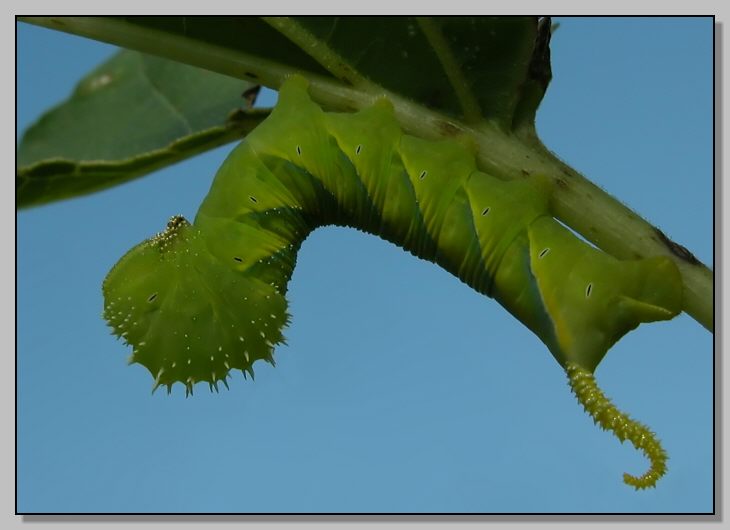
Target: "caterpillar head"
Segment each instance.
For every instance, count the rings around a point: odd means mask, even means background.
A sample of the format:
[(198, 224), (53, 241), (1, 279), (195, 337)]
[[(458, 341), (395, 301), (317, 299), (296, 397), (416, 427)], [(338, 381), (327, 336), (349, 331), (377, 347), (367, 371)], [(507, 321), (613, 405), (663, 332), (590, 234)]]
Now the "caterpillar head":
[(260, 273), (254, 276), (235, 256), (228, 263), (209, 251), (206, 235), (179, 215), (170, 219), (165, 230), (133, 248), (111, 269), (103, 284), (104, 317), (115, 333), (134, 348), (129, 363), (138, 363), (146, 367), (155, 379), (153, 390), (164, 384), (170, 392), (174, 382), (182, 382), (190, 394), (196, 382), (208, 382), (211, 389), (218, 389), (218, 381), (227, 386), (227, 378), (231, 369), (239, 369), (253, 377), (253, 363), (259, 358), (273, 364), (272, 351), (275, 345), (283, 342), (282, 329), (287, 322), (286, 301), (278, 284), (262, 281)]

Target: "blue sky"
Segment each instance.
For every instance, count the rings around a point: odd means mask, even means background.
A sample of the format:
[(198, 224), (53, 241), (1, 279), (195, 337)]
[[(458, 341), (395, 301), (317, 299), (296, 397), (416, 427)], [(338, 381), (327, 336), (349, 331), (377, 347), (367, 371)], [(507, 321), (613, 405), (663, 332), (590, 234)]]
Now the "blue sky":
[[(234, 375), (230, 390), (217, 394), (200, 391), (187, 400), (182, 390), (150, 396), (151, 379), (144, 367), (126, 365), (128, 349), (111, 337), (102, 317), (101, 283), (109, 268), (133, 245), (159, 230), (173, 213), (193, 217), (230, 145), (118, 188), (18, 213), (18, 511), (25, 512), (702, 512), (712, 511), (712, 335), (684, 314), (670, 322), (643, 326), (617, 344), (596, 371), (600, 384), (617, 405), (656, 430), (670, 455), (669, 471), (656, 490), (637, 492), (621, 483), (622, 472), (643, 472), (647, 463), (637, 451), (595, 427), (570, 394), (563, 372), (540, 341), (493, 301), (479, 295), (436, 266), (414, 258), (382, 240), (346, 228), (321, 228), (305, 242), (289, 289), (292, 323), (286, 332), (289, 345), (276, 351), (277, 367), (260, 366), (255, 383)], [(553, 81), (538, 115), (538, 130), (545, 144), (568, 163), (636, 210), (706, 263), (712, 263), (712, 23), (710, 19), (595, 19), (563, 19), (552, 43)], [(18, 28), (18, 135), (50, 106), (67, 97), (78, 78), (115, 51), (111, 46), (19, 23)], [(263, 94), (260, 104), (272, 104), (273, 94)]]

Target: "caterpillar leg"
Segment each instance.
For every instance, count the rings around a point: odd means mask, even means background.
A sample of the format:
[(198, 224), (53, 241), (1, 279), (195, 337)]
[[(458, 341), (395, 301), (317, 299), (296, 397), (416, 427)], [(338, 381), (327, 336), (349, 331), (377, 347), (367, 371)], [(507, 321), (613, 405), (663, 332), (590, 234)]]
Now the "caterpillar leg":
[(666, 472), (667, 455), (655, 434), (644, 425), (632, 419), (627, 415), (616, 408), (599, 388), (593, 374), (587, 370), (574, 363), (567, 363), (566, 370), (572, 391), (588, 413), (603, 429), (612, 431), (622, 442), (627, 439), (631, 441), (635, 448), (642, 450), (651, 463), (649, 470), (639, 477), (624, 473), (623, 478), (625, 483), (639, 489), (655, 487), (656, 483)]

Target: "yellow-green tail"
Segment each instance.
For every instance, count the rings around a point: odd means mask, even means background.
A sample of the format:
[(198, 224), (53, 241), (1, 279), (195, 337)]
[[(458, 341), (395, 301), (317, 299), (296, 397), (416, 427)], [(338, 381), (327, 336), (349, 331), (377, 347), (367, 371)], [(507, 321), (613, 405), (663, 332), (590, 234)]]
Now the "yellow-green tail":
[(627, 439), (631, 441), (635, 448), (642, 450), (651, 463), (649, 470), (639, 477), (624, 473), (623, 478), (624, 482), (638, 489), (655, 487), (656, 483), (666, 472), (667, 455), (656, 436), (648, 427), (632, 419), (627, 415), (616, 408), (600, 389), (597, 384), (593, 373), (573, 363), (567, 363), (566, 369), (572, 391), (589, 414), (603, 429), (612, 431), (622, 442)]

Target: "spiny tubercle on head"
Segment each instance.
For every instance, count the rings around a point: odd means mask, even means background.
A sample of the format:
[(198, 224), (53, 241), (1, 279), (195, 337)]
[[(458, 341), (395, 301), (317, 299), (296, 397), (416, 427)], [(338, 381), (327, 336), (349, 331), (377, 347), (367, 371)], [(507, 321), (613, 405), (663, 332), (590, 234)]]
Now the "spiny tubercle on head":
[(158, 248), (161, 252), (165, 252), (179, 234), (182, 228), (190, 226), (190, 223), (181, 215), (175, 215), (170, 218), (164, 231), (158, 233), (150, 239), (150, 243)]

